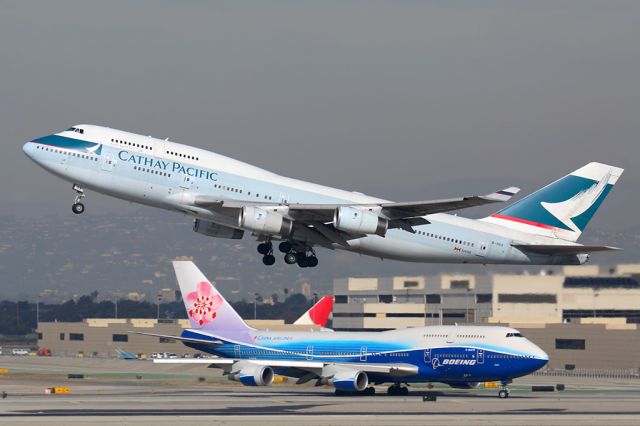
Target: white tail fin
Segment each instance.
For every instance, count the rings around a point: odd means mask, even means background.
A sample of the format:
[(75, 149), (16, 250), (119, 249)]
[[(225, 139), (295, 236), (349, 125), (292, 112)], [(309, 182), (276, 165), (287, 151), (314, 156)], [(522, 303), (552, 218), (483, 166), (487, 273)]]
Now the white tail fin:
[(192, 261), (172, 261), (182, 296), (192, 329), (216, 332), (237, 331), (251, 329), (197, 267)]

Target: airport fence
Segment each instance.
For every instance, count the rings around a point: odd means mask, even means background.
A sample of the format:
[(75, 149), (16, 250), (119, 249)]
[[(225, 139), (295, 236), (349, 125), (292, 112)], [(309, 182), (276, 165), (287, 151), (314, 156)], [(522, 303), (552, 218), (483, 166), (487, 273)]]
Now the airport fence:
[(535, 376), (560, 377), (575, 377), (594, 378), (623, 379), (636, 379), (640, 380), (640, 369), (574, 369), (570, 370), (564, 369), (546, 369), (531, 374)]

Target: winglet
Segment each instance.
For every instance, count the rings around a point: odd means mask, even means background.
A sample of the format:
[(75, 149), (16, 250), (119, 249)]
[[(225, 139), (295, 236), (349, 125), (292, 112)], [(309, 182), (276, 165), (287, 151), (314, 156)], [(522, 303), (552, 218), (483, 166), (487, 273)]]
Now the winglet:
[(517, 187), (509, 187), (504, 189), (503, 189), (490, 194), (487, 194), (484, 198), (501, 202), (505, 202), (509, 200), (521, 190)]

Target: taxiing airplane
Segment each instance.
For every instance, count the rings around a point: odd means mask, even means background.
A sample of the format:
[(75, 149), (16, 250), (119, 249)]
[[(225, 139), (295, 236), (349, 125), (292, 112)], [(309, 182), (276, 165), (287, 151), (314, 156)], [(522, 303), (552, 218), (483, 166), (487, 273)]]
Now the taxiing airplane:
[(196, 266), (191, 261), (174, 261), (173, 264), (190, 322), (190, 327), (177, 336), (138, 332), (139, 334), (180, 341), (186, 346), (221, 357), (210, 359), (153, 360), (164, 363), (205, 363), (212, 367), (223, 369), (228, 378), (249, 386), (265, 386), (271, 384), (275, 374), (297, 378), (297, 384), (315, 381), (316, 385), (329, 385), (335, 387), (337, 394), (363, 392), (370, 394), (376, 392), (369, 384), (391, 383), (387, 393), (394, 395), (405, 395), (409, 392), (402, 384), (414, 383), (441, 382), (456, 388), (474, 388), (479, 382), (500, 381), (502, 385), (498, 395), (503, 399), (510, 394), (506, 386), (512, 379), (532, 373), (547, 364), (548, 356), (544, 351), (521, 335), (518, 330), (500, 326), (429, 326), (378, 332), (266, 331), (250, 328)]
[(329, 187), (281, 176), (263, 169), (205, 150), (164, 140), (94, 125), (78, 125), (61, 132), (39, 138), (25, 144), (22, 150), (34, 161), (48, 171), (72, 183), (76, 196), (72, 209), (76, 215), (85, 211), (83, 200), (86, 188), (125, 200), (188, 214), (195, 218), (194, 231), (216, 238), (240, 239), (247, 230), (259, 239), (258, 250), (265, 265), (275, 264), (272, 240), (281, 240), (278, 246), (287, 264), (297, 264), (301, 267), (315, 267), (318, 263), (314, 246), (346, 250), (376, 257), (415, 262), (497, 264), (584, 264), (592, 252), (616, 249), (608, 246), (586, 246), (575, 243), (622, 173), (623, 169), (599, 163), (590, 163), (519, 201), (486, 218), (477, 220), (442, 213), (486, 204), (507, 201), (519, 190), (511, 187), (483, 196), (471, 196), (432, 201), (392, 202), (363, 194)]

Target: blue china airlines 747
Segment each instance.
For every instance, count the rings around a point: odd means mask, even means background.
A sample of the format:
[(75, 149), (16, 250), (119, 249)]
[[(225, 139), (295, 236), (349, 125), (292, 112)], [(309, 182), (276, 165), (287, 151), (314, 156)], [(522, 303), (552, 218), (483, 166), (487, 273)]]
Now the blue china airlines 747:
[(441, 382), (456, 388), (474, 388), (479, 382), (500, 381), (502, 386), (498, 393), (501, 398), (508, 397), (509, 391), (506, 386), (511, 380), (531, 373), (547, 365), (548, 357), (544, 351), (521, 335), (517, 329), (497, 326), (429, 326), (377, 332), (287, 331), (256, 330), (248, 326), (199, 269), (191, 261), (173, 261), (174, 267), (191, 326), (178, 336), (139, 332), (140, 334), (180, 341), (187, 346), (220, 357), (211, 359), (171, 359), (154, 361), (170, 363), (203, 363), (209, 366), (223, 369), (228, 378), (249, 386), (265, 386), (271, 384), (275, 374), (297, 378), (297, 384), (315, 381), (316, 385), (335, 386), (336, 394), (365, 392), (370, 395), (376, 391), (368, 385), (390, 383), (388, 393), (392, 395), (406, 395), (408, 391), (402, 384), (409, 383)]
[(616, 249), (608, 246), (585, 246), (576, 242), (590, 220), (622, 173), (623, 169), (599, 163), (590, 163), (488, 217), (476, 220), (443, 213), (486, 204), (507, 201), (520, 190), (511, 187), (483, 196), (471, 196), (432, 201), (392, 202), (363, 194), (329, 187), (290, 178), (205, 150), (164, 140), (94, 125), (78, 125), (61, 132), (39, 138), (25, 144), (22, 150), (36, 163), (50, 172), (72, 183), (76, 196), (72, 211), (78, 214), (86, 210), (82, 202), (88, 189), (129, 201), (188, 214), (195, 218), (194, 231), (212, 237), (238, 239), (248, 230), (259, 240), (258, 250), (265, 265), (275, 264), (273, 241), (278, 240), (285, 263), (314, 268), (318, 263), (314, 247), (346, 250), (376, 257), (415, 262), (498, 264), (583, 264), (592, 252)]

